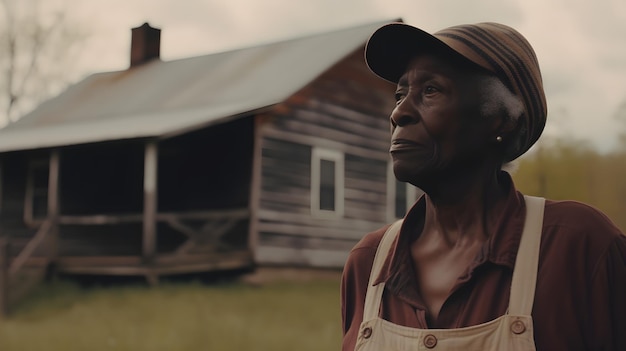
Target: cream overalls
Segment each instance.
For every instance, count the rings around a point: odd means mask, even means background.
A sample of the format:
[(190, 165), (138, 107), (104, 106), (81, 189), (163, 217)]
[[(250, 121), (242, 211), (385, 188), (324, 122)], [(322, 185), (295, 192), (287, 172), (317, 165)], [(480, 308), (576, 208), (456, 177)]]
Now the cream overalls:
[(534, 351), (533, 326), (531, 315), (534, 298), (545, 199), (535, 197), (525, 196), (527, 211), (524, 227), (513, 274), (508, 312), (497, 319), (478, 325), (454, 329), (417, 329), (394, 324), (379, 317), (380, 305), (385, 283), (374, 286), (370, 285), (378, 276), (387, 254), (400, 228), (401, 221), (397, 222), (387, 230), (377, 250), (369, 280), (364, 307), (364, 318), (360, 328), (355, 350), (360, 351), (446, 350), (474, 351)]

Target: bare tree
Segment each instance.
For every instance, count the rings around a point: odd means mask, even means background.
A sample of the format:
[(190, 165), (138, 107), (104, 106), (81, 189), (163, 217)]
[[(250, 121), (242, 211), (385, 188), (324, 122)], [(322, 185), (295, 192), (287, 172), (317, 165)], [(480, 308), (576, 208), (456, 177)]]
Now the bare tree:
[(0, 69), (2, 70), (0, 86), (0, 126), (12, 123), (28, 110), (32, 108), (39, 102), (62, 89), (71, 81), (72, 59), (78, 55), (77, 46), (87, 37), (82, 27), (71, 24), (61, 7), (53, 8), (49, 4), (61, 2), (43, 2), (39, 0), (0, 0)]

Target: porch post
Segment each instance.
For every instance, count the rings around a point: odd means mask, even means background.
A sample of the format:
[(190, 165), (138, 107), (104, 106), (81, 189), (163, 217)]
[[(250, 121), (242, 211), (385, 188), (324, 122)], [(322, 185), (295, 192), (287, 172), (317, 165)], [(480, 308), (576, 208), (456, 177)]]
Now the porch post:
[(148, 269), (147, 277), (149, 284), (156, 284), (158, 279), (150, 270), (150, 266), (154, 261), (156, 253), (156, 225), (157, 203), (157, 176), (158, 146), (156, 141), (147, 141), (145, 148), (144, 171), (144, 197), (143, 220), (143, 257)]
[(9, 247), (8, 238), (0, 236), (0, 321), (7, 316), (9, 312), (8, 300), (9, 288), (9, 269), (8, 271), (10, 257), (9, 256), (10, 252)]
[(254, 138), (252, 154), (252, 173), (250, 185), (250, 193), (248, 206), (250, 211), (248, 238), (247, 244), (249, 252), (253, 255), (252, 256), (255, 265), (257, 261), (256, 256), (258, 248), (258, 212), (260, 204), (261, 181), (262, 171), (262, 159), (263, 133), (264, 119), (260, 114), (254, 117), (254, 130), (253, 132)]
[(4, 174), (3, 176), (4, 171), (3, 164), (4, 164), (2, 159), (0, 159), (0, 222), (3, 218), (3, 204), (4, 184)]
[(2, 206), (3, 178), (2, 160), (0, 160), (0, 321), (8, 314), (8, 290), (9, 274), (8, 270), (9, 264), (9, 260), (8, 237), (4, 236), (2, 221), (3, 219)]
[(50, 154), (48, 186), (48, 217), (51, 223), (50, 230), (50, 250), (49, 254), (53, 269), (56, 264), (58, 259), (59, 233), (59, 216), (60, 212), (59, 205), (60, 205), (59, 198), (59, 184), (60, 162), (60, 155), (58, 149), (53, 149)]

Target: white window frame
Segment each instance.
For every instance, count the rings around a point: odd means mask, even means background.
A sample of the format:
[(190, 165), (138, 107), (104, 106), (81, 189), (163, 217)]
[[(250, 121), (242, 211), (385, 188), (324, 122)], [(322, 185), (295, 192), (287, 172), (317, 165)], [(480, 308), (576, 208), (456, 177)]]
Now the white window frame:
[[(344, 154), (340, 151), (315, 147), (313, 147), (311, 154), (311, 212), (312, 216), (320, 218), (339, 218), (343, 217), (344, 211)], [(323, 160), (333, 161), (335, 165), (335, 210), (324, 210), (320, 209), (321, 161)]]
[[(391, 222), (401, 218), (395, 216), (396, 210), (395, 206), (396, 202), (395, 200), (396, 192), (396, 180), (397, 180), (393, 171), (393, 162), (389, 161), (387, 169), (387, 207), (386, 205), (387, 213), (387, 221)], [(417, 188), (411, 184), (407, 183), (406, 192), (406, 204), (407, 212), (413, 205), (418, 197), (418, 193), (422, 193)]]

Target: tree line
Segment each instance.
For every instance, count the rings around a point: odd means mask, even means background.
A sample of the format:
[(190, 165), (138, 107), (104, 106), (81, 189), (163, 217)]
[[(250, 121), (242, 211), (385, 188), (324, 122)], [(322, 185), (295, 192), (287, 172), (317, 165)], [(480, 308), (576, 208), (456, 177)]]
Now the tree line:
[(626, 233), (626, 144), (607, 153), (602, 153), (587, 144), (572, 140), (557, 140), (553, 142), (538, 144), (533, 152), (521, 157), (517, 162), (516, 169), (511, 173), (517, 188), (524, 193), (559, 200), (575, 200), (587, 203), (603, 211), (622, 231)]

